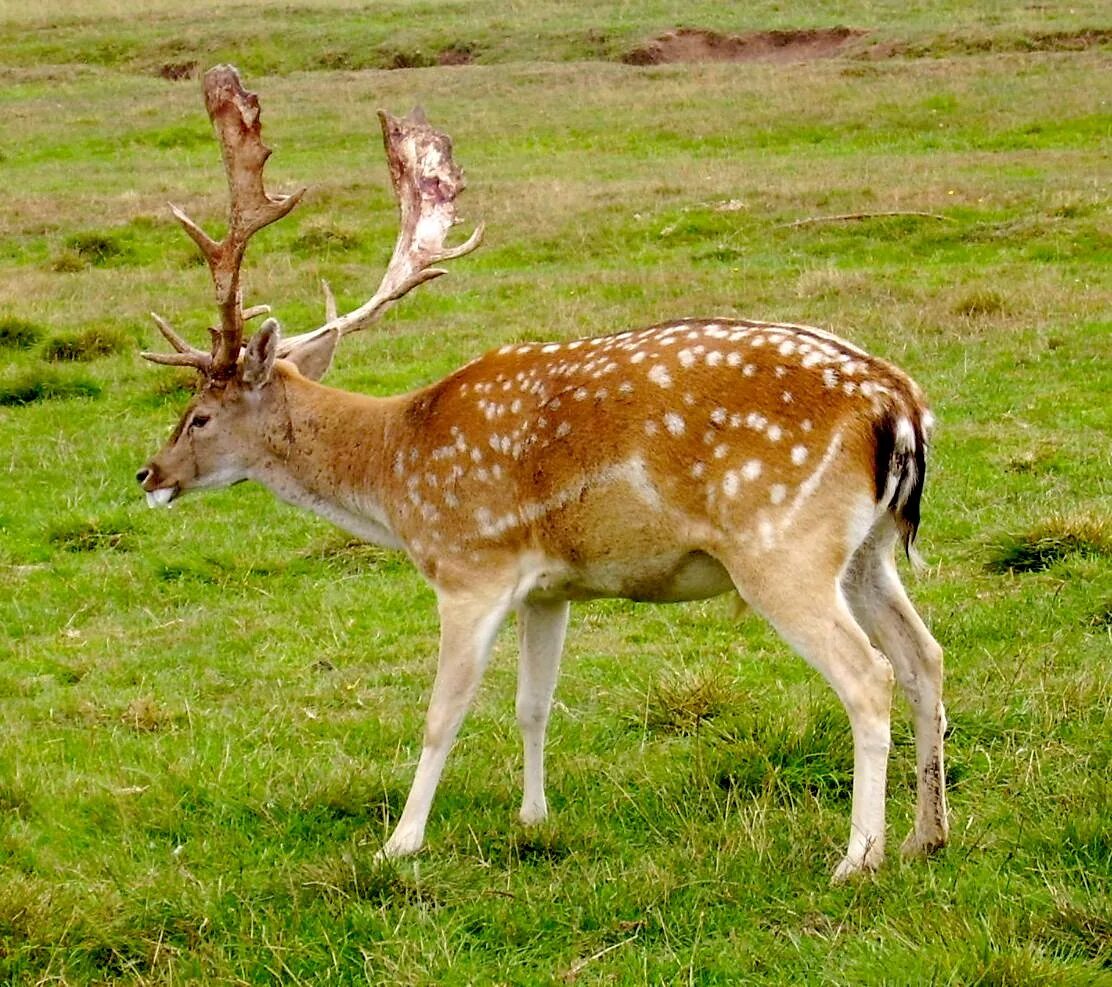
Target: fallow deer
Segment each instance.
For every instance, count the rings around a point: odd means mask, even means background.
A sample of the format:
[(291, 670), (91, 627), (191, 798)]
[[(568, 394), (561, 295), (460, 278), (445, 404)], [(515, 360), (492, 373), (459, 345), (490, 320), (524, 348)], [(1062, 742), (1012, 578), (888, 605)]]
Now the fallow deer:
[(405, 808), (382, 853), (393, 858), (418, 851), (442, 769), (504, 619), (515, 611), (521, 653), (516, 708), (524, 743), (523, 823), (545, 819), (544, 741), (571, 601), (612, 596), (654, 602), (694, 600), (735, 590), (828, 680), (848, 712), (854, 744), (851, 836), (834, 878), (877, 867), (884, 854), (886, 773), (893, 679), (911, 702), (917, 745), (917, 814), (904, 851), (928, 852), (945, 844), (948, 829), (943, 762), (942, 651), (905, 595), (893, 557), (897, 543), (910, 552), (919, 523), (930, 415), (918, 386), (901, 370), (818, 328), (727, 318), (685, 318), (635, 331), (566, 341), (510, 343), (473, 361), (442, 380), (404, 395), (380, 399), (319, 385), (341, 337), (365, 327), (414, 286), (446, 273), (435, 264), (474, 250), (483, 228), (458, 247), (445, 246), (463, 183), (446, 136), (432, 129), (419, 112), (401, 120), (380, 113), (391, 176), (400, 207), (400, 234), (383, 282), (369, 302), (342, 316), (326, 287), (326, 323), (311, 332), (285, 340), (271, 318), (244, 344), (243, 321), (266, 308), (243, 310), (239, 271), (249, 236), (292, 210), (301, 194), (270, 196), (261, 175), (270, 150), (262, 143), (257, 96), (244, 90), (234, 69), (219, 65), (204, 77), (205, 102), (222, 147), (231, 197), (227, 236), (216, 243), (175, 206), (171, 209), (209, 262), (221, 315), (208, 353), (194, 348), (156, 315), (174, 354), (143, 353), (150, 361), (198, 369), (203, 382), (168, 443), (136, 476), (152, 506), (166, 506), (185, 493), (251, 479), (368, 541), (404, 550), (437, 592), (441, 650), (421, 754)]

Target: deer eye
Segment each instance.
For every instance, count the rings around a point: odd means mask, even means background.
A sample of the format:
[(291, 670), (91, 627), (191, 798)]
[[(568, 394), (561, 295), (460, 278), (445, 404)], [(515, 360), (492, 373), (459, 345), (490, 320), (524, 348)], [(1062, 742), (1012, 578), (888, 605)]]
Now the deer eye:
[(210, 421), (210, 416), (204, 415), (195, 415), (191, 420), (189, 424), (190, 430), (202, 428)]

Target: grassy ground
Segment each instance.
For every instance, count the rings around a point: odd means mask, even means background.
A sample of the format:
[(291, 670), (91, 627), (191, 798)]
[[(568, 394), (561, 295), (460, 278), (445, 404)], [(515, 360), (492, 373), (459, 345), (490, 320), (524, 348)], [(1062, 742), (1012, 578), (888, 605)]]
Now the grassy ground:
[[(1108, 163), (1110, 89), (1099, 6), (851, 3), (833, 14), (793, 4), (751, 4), (742, 23), (722, 4), (615, 4), (382, 4), (249, 4), (213, 18), (214, 4), (161, 0), (143, 20), (114, 0), (72, 6), (52, 1), (0, 10), (3, 196), (0, 206), (0, 974), (9, 982), (571, 982), (1083, 984), (1112, 981), (1109, 723), (1112, 578)], [(146, 513), (131, 476), (162, 440), (187, 396), (188, 380), (138, 361), (153, 307), (196, 334), (211, 318), (206, 274), (162, 204), (172, 198), (209, 223), (222, 211), (223, 179), (195, 82), (160, 79), (165, 63), (236, 59), (263, 100), (274, 187), (313, 186), (296, 214), (259, 237), (248, 260), (249, 301), (267, 300), (292, 330), (314, 324), (321, 275), (352, 305), (371, 291), (394, 231), (373, 110), (419, 102), (452, 134), (470, 180), (464, 213), (489, 222), (488, 245), (342, 352), (332, 383), (381, 394), (418, 386), (497, 342), (616, 330), (682, 314), (731, 314), (824, 324), (903, 365), (927, 388), (940, 420), (920, 544), (932, 565), (911, 587), (947, 653), (954, 844), (935, 861), (890, 865), (874, 879), (833, 889), (827, 881), (846, 837), (851, 756), (847, 724), (833, 695), (753, 617), (735, 621), (722, 601), (654, 609), (609, 601), (576, 608), (550, 741), (552, 821), (531, 833), (515, 823), (520, 757), (512, 713), (513, 649), (508, 631), (446, 773), (419, 859), (379, 869), (370, 858), (399, 812), (415, 762), (435, 645), (433, 599), (401, 556), (358, 545), (257, 489), (239, 488)], [(905, 46), (895, 58), (844, 57), (807, 63), (628, 67), (614, 59), (629, 46), (679, 22), (733, 31), (846, 23)], [(907, 715), (900, 710), (889, 789), (893, 841), (910, 825), (913, 759)], [(353, 71), (389, 55), (469, 43), (471, 66)], [(787, 226), (808, 215), (913, 209), (943, 215)]]

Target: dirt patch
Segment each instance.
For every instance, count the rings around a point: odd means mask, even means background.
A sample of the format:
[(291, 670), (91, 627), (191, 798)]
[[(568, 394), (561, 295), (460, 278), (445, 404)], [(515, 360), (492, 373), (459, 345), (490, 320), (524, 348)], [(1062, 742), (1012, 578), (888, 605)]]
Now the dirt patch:
[(437, 64), (441, 66), (458, 66), (471, 64), (474, 60), (474, 51), (471, 46), (456, 44), (442, 50), (437, 54)]
[(181, 81), (196, 78), (198, 71), (198, 62), (193, 60), (178, 62), (167, 62), (158, 67), (157, 72), (158, 76), (169, 81)]
[(704, 29), (680, 28), (664, 33), (632, 49), (621, 57), (623, 62), (634, 65), (651, 65), (688, 62), (736, 62), (757, 61), (790, 62), (832, 57), (841, 53), (846, 46), (868, 32), (845, 27), (815, 29), (758, 31), (737, 35), (726, 35)]

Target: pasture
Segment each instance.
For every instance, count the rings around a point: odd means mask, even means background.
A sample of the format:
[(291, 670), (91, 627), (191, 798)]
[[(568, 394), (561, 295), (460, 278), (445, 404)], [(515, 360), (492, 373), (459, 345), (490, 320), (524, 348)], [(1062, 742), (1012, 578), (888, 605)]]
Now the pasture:
[[(7, 983), (819, 983), (1085, 985), (1112, 981), (1110, 730), (1112, 627), (1112, 286), (1109, 275), (1110, 29), (1104, 4), (846, 3), (835, 12), (800, 3), (565, 3), (149, 2), (142, 18), (120, 0), (4, 2), (0, 8), (0, 978)], [(161, 444), (191, 393), (191, 375), (143, 364), (137, 350), (159, 348), (151, 308), (199, 343), (214, 316), (207, 270), (164, 206), (173, 200), (209, 229), (220, 225), (226, 188), (195, 72), (232, 61), (261, 100), (272, 190), (311, 187), (295, 213), (254, 239), (244, 269), (248, 303), (267, 302), (291, 333), (319, 324), (323, 276), (349, 309), (374, 291), (397, 229), (374, 110), (421, 106), (451, 136), (468, 180), (461, 215), (488, 223), (486, 245), (342, 346), (328, 383), (381, 396), (418, 387), (508, 340), (573, 339), (689, 315), (727, 315), (822, 325), (905, 368), (926, 390), (938, 419), (919, 544), (928, 568), (905, 582), (945, 651), (952, 844), (933, 860), (901, 862), (897, 849), (914, 811), (914, 752), (906, 709), (897, 702), (889, 777), (889, 856), (877, 876), (831, 887), (848, 826), (852, 740), (838, 699), (763, 623), (720, 600), (655, 608), (611, 601), (575, 606), (548, 744), (550, 821), (530, 831), (517, 824), (521, 754), (513, 711), (516, 641), (507, 627), (441, 782), (422, 854), (395, 864), (373, 862), (412, 780), (437, 645), (434, 597), (402, 555), (363, 545), (251, 485), (185, 499), (170, 512), (147, 512), (133, 473)], [(724, 60), (653, 64), (645, 43), (680, 25), (727, 33), (827, 29), (746, 39)]]

